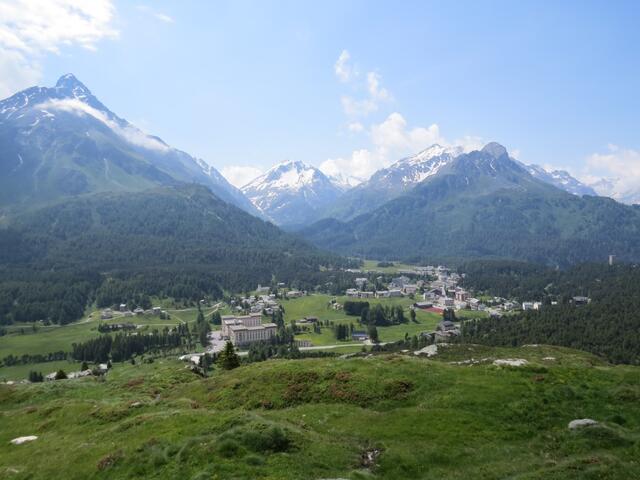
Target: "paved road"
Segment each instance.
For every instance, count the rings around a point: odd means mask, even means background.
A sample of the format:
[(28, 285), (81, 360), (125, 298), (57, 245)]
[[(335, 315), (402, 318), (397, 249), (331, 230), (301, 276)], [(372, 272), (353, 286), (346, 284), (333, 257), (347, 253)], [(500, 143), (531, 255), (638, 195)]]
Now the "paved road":
[(209, 333), (210, 347), (206, 350), (210, 353), (215, 353), (219, 352), (223, 350), (226, 343), (226, 341), (222, 339), (221, 331), (213, 331)]

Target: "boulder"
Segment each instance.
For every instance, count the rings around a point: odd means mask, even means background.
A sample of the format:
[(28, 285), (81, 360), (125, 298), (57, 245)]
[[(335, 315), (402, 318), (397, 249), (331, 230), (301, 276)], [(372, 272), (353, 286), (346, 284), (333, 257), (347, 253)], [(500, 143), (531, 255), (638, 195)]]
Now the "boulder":
[(586, 419), (579, 419), (573, 420), (569, 422), (568, 427), (570, 430), (574, 430), (586, 427), (595, 426), (599, 424), (600, 423), (592, 419), (584, 418)]
[(518, 367), (526, 365), (528, 363), (527, 360), (523, 359), (498, 359), (493, 362), (493, 365), (498, 366), (509, 366)]
[(31, 436), (27, 436), (19, 437), (15, 438), (10, 441), (11, 444), (18, 445), (36, 440), (38, 437), (34, 435), (29, 435)]
[(437, 354), (438, 350), (438, 345), (434, 344), (433, 345), (429, 345), (421, 349), (414, 352), (414, 355), (424, 355), (428, 357), (434, 356)]

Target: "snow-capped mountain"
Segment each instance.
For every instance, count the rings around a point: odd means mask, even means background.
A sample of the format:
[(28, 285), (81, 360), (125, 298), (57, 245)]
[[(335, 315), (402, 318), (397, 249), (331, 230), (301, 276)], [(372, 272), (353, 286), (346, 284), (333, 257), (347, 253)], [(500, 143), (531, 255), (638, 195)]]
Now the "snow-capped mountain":
[(275, 166), (243, 187), (242, 191), (260, 211), (279, 225), (298, 225), (307, 223), (316, 218), (318, 211), (335, 201), (342, 192), (328, 177), (317, 168), (306, 164), (300, 161), (286, 161)]
[(103, 191), (137, 191), (161, 185), (170, 185), (182, 182), (203, 184), (222, 199), (253, 213), (259, 213), (239, 190), (228, 183), (216, 169), (206, 163), (168, 145), (158, 137), (147, 134), (112, 112), (95, 97), (87, 87), (70, 73), (61, 77), (54, 87), (31, 87), (0, 102), (0, 206), (28, 206), (46, 203), (70, 196)]
[(548, 170), (538, 165), (533, 164), (524, 166), (532, 176), (545, 182), (555, 186), (575, 195), (590, 195), (594, 196), (597, 195), (596, 191), (592, 187), (581, 182), (564, 170)]
[(459, 147), (445, 147), (435, 144), (413, 156), (402, 158), (391, 165), (376, 172), (367, 181), (363, 182), (346, 192), (337, 204), (330, 206), (325, 212), (324, 216), (348, 219), (375, 208), (396, 197), (410, 190), (423, 181), (439, 172), (446, 165), (463, 153), (463, 149)]
[(431, 176), (436, 175), (441, 168), (463, 153), (462, 147), (445, 147), (435, 144), (415, 155), (401, 159), (397, 161), (389, 167), (380, 170), (375, 173), (368, 182), (369, 186), (374, 185), (385, 188), (406, 190), (411, 188)]
[(377, 207), (344, 221), (334, 218), (325, 218), (299, 231), (301, 235), (319, 247), (345, 254), (384, 259), (413, 258), (510, 258), (560, 266), (585, 261), (603, 261), (610, 252), (629, 262), (638, 257), (638, 226), (640, 222), (640, 210), (604, 198), (573, 195), (530, 174), (525, 166), (511, 158), (504, 146), (490, 142), (481, 149), (460, 155), (438, 167), (437, 172), (427, 177), (411, 189)]
[(365, 180), (361, 178), (354, 176), (347, 175), (341, 172), (333, 175), (326, 175), (333, 184), (337, 187), (343, 191), (349, 190), (364, 182)]

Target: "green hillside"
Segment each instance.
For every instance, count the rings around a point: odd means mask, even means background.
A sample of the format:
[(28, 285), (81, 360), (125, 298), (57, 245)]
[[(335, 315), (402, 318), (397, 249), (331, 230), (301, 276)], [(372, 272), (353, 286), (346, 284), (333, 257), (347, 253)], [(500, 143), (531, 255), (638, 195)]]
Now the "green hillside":
[[(524, 347), (516, 350), (466, 346), (442, 348), (435, 360), (395, 355), (345, 359), (270, 360), (226, 372), (216, 370), (207, 380), (196, 376), (176, 360), (158, 360), (152, 364), (116, 364), (104, 380), (70, 380), (28, 385), (0, 385), (0, 476), (13, 479), (86, 478), (212, 479), (310, 479), (333, 478), (364, 479), (498, 479), (625, 479), (639, 477), (640, 413), (640, 370), (636, 367), (608, 365), (587, 354), (553, 347)], [(493, 359), (524, 358), (530, 363), (522, 367), (495, 367)], [(568, 422), (582, 418), (596, 419), (601, 425), (570, 431)], [(22, 445), (10, 445), (10, 439), (35, 434), (39, 439)]]
[(219, 299), (224, 290), (236, 291), (251, 290), (259, 283), (267, 285), (273, 281), (296, 282), (302, 287), (320, 284), (321, 267), (348, 265), (348, 261), (316, 249), (300, 239), (221, 200), (203, 186), (184, 185), (126, 194), (102, 194), (75, 199), (17, 217), (0, 232), (0, 323), (49, 319), (53, 322), (65, 323), (79, 318), (89, 302), (95, 299), (100, 307), (130, 300), (140, 302), (140, 297), (156, 296), (195, 301), (206, 296)]
[(322, 220), (300, 232), (315, 244), (341, 253), (384, 259), (432, 259), (508, 258), (553, 265), (569, 265), (585, 261), (603, 261), (611, 253), (623, 261), (640, 261), (640, 207), (626, 206), (607, 198), (572, 195), (534, 178), (502, 151), (480, 151), (460, 156), (450, 165), (406, 194), (388, 202), (371, 212), (359, 216), (347, 222), (330, 219)]

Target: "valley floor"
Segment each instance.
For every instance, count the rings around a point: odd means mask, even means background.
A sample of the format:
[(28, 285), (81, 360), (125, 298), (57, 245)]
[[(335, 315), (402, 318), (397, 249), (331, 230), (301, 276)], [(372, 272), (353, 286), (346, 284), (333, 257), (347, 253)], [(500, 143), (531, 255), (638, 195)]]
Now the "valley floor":
[[(209, 378), (201, 379), (176, 360), (160, 359), (151, 364), (116, 364), (103, 381), (92, 378), (20, 385), (0, 385), (0, 477), (12, 479), (90, 478), (223, 479), (320, 479), (325, 478), (437, 479), (624, 479), (640, 477), (640, 368), (628, 366), (611, 366), (590, 355), (567, 349), (539, 346), (505, 349), (463, 345), (442, 347), (433, 359), (388, 354), (368, 357), (265, 361), (229, 371), (215, 370)], [(567, 428), (569, 421), (590, 417), (601, 424), (572, 431)], [(529, 363), (520, 367), (497, 367), (494, 359), (526, 359)], [(10, 439), (31, 435), (39, 438), (21, 445), (10, 445)]]

